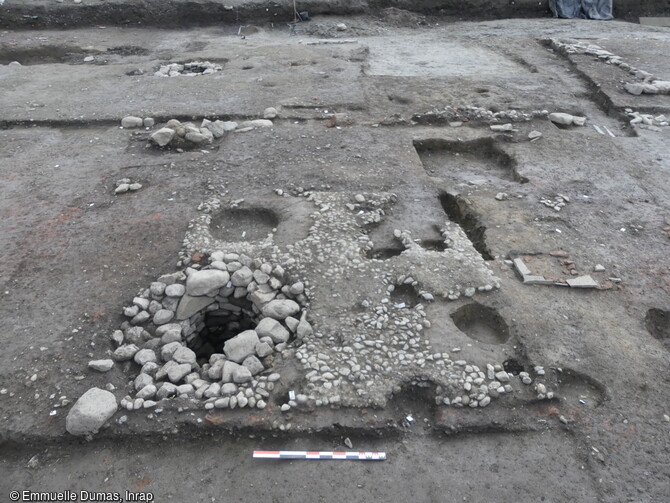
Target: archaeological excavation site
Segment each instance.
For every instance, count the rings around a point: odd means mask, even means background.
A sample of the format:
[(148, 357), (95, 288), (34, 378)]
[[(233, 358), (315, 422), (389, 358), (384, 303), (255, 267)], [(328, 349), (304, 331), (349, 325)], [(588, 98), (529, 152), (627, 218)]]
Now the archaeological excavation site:
[(429, 1), (333, 0), (0, 0), (0, 313), (3, 320), (0, 383), (0, 501), (315, 502), (534, 502), (663, 503), (670, 493), (670, 3), (665, 0)]

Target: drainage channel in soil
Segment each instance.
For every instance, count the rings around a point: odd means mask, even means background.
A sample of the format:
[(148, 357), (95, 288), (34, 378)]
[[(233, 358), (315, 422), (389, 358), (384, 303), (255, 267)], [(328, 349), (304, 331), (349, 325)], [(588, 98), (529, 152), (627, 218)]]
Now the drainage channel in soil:
[(451, 221), (459, 224), (472, 243), (474, 247), (482, 256), (486, 260), (494, 260), (494, 257), (486, 243), (485, 238), (486, 227), (481, 223), (479, 215), (471, 208), (469, 203), (462, 197), (442, 191), (439, 196), (439, 200), (445, 212)]
[(492, 138), (488, 137), (469, 141), (454, 141), (442, 139), (434, 139), (414, 140), (414, 146), (428, 176), (449, 180), (455, 183), (467, 183), (475, 179), (485, 178), (487, 182), (515, 181), (521, 183), (527, 183), (528, 179), (518, 174), (515, 167), (516, 163), (514, 159), (500, 148)]

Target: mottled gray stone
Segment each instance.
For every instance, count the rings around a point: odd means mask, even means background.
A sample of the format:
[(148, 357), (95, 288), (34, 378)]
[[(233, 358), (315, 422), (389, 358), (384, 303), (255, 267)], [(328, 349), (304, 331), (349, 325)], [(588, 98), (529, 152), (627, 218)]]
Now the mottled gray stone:
[(156, 399), (160, 400), (174, 396), (177, 392), (177, 386), (171, 383), (166, 382), (161, 385), (156, 394)]
[(263, 315), (278, 320), (282, 320), (289, 316), (294, 315), (300, 311), (300, 306), (294, 301), (287, 299), (283, 299), (279, 300), (275, 300), (271, 301), (264, 306), (262, 310)]
[(171, 321), (174, 316), (174, 312), (166, 309), (162, 309), (155, 313), (153, 319), (153, 323), (157, 326), (163, 325)]
[(189, 276), (186, 282), (186, 289), (188, 294), (192, 296), (200, 296), (209, 294), (226, 285), (230, 279), (229, 272), (217, 270), (205, 270), (203, 271), (196, 271)]
[(191, 372), (191, 365), (186, 363), (184, 364), (178, 364), (171, 367), (167, 370), (167, 374), (168, 378), (171, 382), (176, 383), (180, 382), (185, 376)]
[(252, 375), (256, 375), (264, 371), (264, 366), (257, 357), (253, 356), (249, 356), (243, 361), (242, 365), (250, 371)]
[(224, 343), (224, 352), (229, 359), (239, 363), (249, 356), (255, 354), (255, 346), (260, 342), (257, 333), (253, 330), (247, 330), (230, 339)]
[(73, 435), (84, 435), (96, 433), (103, 425), (117, 411), (118, 405), (115, 397), (111, 392), (97, 388), (91, 388), (81, 396), (70, 410), (66, 419), (66, 430)]
[(158, 360), (154, 351), (150, 349), (140, 349), (134, 356), (134, 360), (137, 364), (142, 366), (150, 362), (157, 362)]
[(172, 342), (165, 345), (161, 348), (161, 356), (162, 360), (166, 362), (172, 359), (172, 357), (179, 348), (183, 347), (180, 342)]
[(231, 279), (232, 284), (237, 287), (244, 287), (248, 286), (253, 279), (253, 273), (250, 268), (244, 266), (237, 270), (232, 274)]
[(239, 366), (234, 369), (232, 374), (232, 378), (235, 383), (241, 383), (250, 382), (253, 378), (252, 374), (248, 368), (243, 366)]
[(240, 366), (239, 364), (226, 360), (223, 365), (221, 375), (221, 381), (224, 383), (232, 381), (233, 377), (233, 373), (236, 368)]
[(177, 283), (169, 285), (165, 288), (165, 294), (169, 297), (182, 297), (185, 293), (186, 289), (184, 285)]
[(112, 355), (112, 358), (116, 361), (126, 361), (131, 360), (134, 356), (140, 349), (134, 344), (126, 344), (128, 345), (123, 345), (116, 349)]
[(280, 324), (277, 320), (270, 318), (263, 318), (258, 324), (255, 330), (259, 337), (270, 337), (275, 344), (289, 341), (290, 334), (287, 329)]
[(172, 359), (178, 363), (183, 364), (187, 364), (194, 365), (196, 362), (196, 354), (189, 348), (184, 346), (180, 346), (173, 354)]
[(101, 372), (106, 372), (110, 370), (114, 365), (114, 361), (110, 359), (103, 359), (101, 360), (95, 360), (89, 361), (88, 366), (91, 369)]

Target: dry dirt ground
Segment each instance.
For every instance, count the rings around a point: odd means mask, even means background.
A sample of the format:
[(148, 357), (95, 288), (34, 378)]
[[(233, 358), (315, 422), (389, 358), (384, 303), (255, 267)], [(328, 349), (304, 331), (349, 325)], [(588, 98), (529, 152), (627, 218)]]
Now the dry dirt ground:
[[(630, 125), (625, 109), (670, 117), (670, 97), (626, 94), (622, 86), (636, 77), (593, 56), (560, 53), (551, 41), (575, 40), (598, 45), (663, 80), (670, 80), (670, 30), (627, 23), (545, 19), (452, 23), (399, 11), (386, 11), (378, 17), (317, 18), (291, 29), (284, 24), (264, 25), (241, 38), (237, 26), (173, 30), (105, 27), (0, 32), (0, 315), (3, 321), (0, 378), (0, 500), (6, 501), (11, 490), (151, 492), (157, 501), (384, 501), (663, 502), (670, 493), (669, 443), (670, 283), (670, 126), (646, 129)], [(259, 241), (275, 229), (274, 240), (281, 248), (309, 237), (318, 207), (301, 196), (305, 191), (354, 203), (356, 194), (396, 194), (379, 223), (354, 230), (375, 243), (358, 258), (378, 268), (410, 267), (435, 294), (434, 302), (423, 302), (430, 325), (422, 336), (432, 349), (485, 368), (487, 363), (502, 363), (515, 378), (542, 365), (552, 399), (538, 399), (532, 386), (519, 385), (484, 408), (436, 405), (434, 384), (408, 366), (374, 378), (384, 405), (370, 397), (348, 407), (323, 406), (279, 412), (289, 390), (305, 388), (305, 371), (291, 345), (278, 363), (286, 379), (265, 410), (206, 411), (198, 401), (165, 400), (162, 413), (120, 410), (89, 442), (65, 433), (65, 417), (73, 402), (90, 387), (112, 384), (120, 401), (140, 368), (130, 363), (102, 375), (86, 369), (88, 360), (107, 357), (114, 348), (108, 336), (124, 321), (122, 308), (160, 275), (177, 271), (184, 238), (202, 203), (216, 197), (222, 204), (210, 233), (223, 244)], [(352, 269), (325, 276), (316, 257), (301, 270), (313, 288), (309, 315), (316, 328), (333, 333), (359, 330), (353, 317), (378, 278)], [(242, 121), (261, 117), (266, 106), (279, 109), (273, 127), (230, 133), (206, 147), (182, 151), (147, 146), (148, 131), (119, 128), (126, 115), (199, 122), (204, 118)], [(250, 459), (253, 449), (343, 450), (346, 437), (356, 450), (385, 450), (385, 462), (313, 461), (262, 461)], [(589, 273), (599, 284), (598, 290), (523, 284), (508, 259), (523, 257), (534, 273), (560, 278)], [(499, 288), (447, 300), (451, 282), (472, 264), (482, 262), (499, 280)], [(447, 220), (463, 228), (480, 262), (449, 260), (439, 233)], [(153, 76), (162, 63), (209, 60), (224, 67), (213, 75), (167, 78)], [(558, 128), (541, 111), (570, 113), (588, 118), (585, 127)], [(531, 120), (494, 120), (469, 109), (525, 112)], [(450, 273), (431, 283), (427, 256), (444, 260)], [(144, 185), (138, 192), (114, 195), (115, 181), (127, 177)], [(418, 250), (404, 251), (392, 231), (409, 230)], [(559, 212), (539, 202), (562, 194), (570, 200)], [(492, 132), (490, 124), (514, 124), (511, 132)], [(415, 305), (416, 291), (394, 299)], [(543, 133), (539, 140), (528, 141), (531, 130)]]

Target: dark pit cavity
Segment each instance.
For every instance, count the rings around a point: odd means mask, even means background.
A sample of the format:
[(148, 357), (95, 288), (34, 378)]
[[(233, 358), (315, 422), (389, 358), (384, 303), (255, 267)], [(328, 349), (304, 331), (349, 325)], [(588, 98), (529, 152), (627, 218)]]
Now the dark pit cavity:
[(514, 358), (510, 358), (503, 362), (503, 367), (505, 371), (509, 374), (515, 375), (519, 375), (519, 373), (526, 371), (524, 365)]
[(495, 309), (476, 303), (472, 303), (461, 307), (450, 315), (458, 329), (473, 339), (486, 344), (504, 344), (510, 337), (508, 326), (504, 320)]
[(419, 302), (418, 294), (413, 286), (406, 284), (396, 285), (392, 293), (391, 291), (390, 300), (394, 306), (400, 306), (404, 304), (404, 308), (412, 308)]
[(150, 54), (149, 51), (145, 48), (138, 46), (126, 45), (128, 46), (120, 46), (112, 47), (107, 49), (107, 53), (112, 54), (123, 56), (144, 55)]
[(218, 213), (213, 217), (210, 225), (212, 234), (214, 238), (229, 242), (250, 241), (262, 241), (280, 225), (280, 219), (276, 212), (270, 209), (262, 208), (238, 208), (224, 210)]
[(387, 260), (400, 255), (404, 251), (404, 247), (397, 245), (399, 246), (388, 247), (374, 248), (366, 252), (365, 256), (370, 259), (383, 260)]
[(606, 400), (607, 394), (604, 386), (589, 376), (571, 369), (563, 369), (558, 378), (558, 390), (560, 399), (568, 405), (577, 408), (583, 408), (589, 406), (599, 406)]
[[(24, 66), (33, 65), (48, 64), (67, 63), (71, 64), (78, 63), (83, 63), (83, 58), (90, 54), (79, 47), (65, 46), (42, 46), (31, 48), (5, 48), (0, 53), (0, 64), (4, 65), (16, 60)], [(91, 56), (96, 53), (90, 53)]]
[(663, 342), (666, 348), (670, 349), (670, 311), (666, 311), (658, 308), (653, 308), (648, 310), (645, 319), (645, 325), (650, 334), (655, 338)]
[(225, 342), (246, 330), (253, 330), (260, 321), (253, 311), (252, 304), (247, 298), (236, 299), (231, 297), (217, 310), (203, 312), (203, 318), (195, 337), (188, 342), (188, 347), (194, 351), (199, 361), (206, 362), (213, 353), (223, 354), (223, 347)]
[[(431, 380), (418, 380), (406, 383), (396, 388), (389, 399), (387, 404), (388, 410), (392, 411), (393, 416), (397, 418), (400, 425), (413, 429), (429, 428), (434, 419), (436, 410), (435, 399), (437, 386)], [(411, 415), (412, 421), (406, 418)], [(428, 418), (428, 424), (423, 420)]]
[(499, 147), (493, 138), (486, 137), (468, 141), (455, 141), (443, 139), (434, 139), (414, 140), (413, 144), (426, 172), (430, 176), (465, 181), (473, 176), (480, 175), (512, 180), (521, 183), (527, 183), (528, 179), (520, 175), (516, 169), (516, 160)]
[(473, 210), (468, 202), (464, 198), (442, 191), (439, 197), (441, 205), (449, 220), (460, 225), (468, 238), (472, 242), (473, 246), (482, 256), (486, 260), (493, 260), (494, 258), (486, 243), (485, 238), (486, 227), (482, 224), (480, 215)]
[(445, 251), (447, 247), (445, 242), (441, 239), (426, 239), (419, 242), (420, 246), (426, 250), (432, 251), (436, 251), (440, 252)]

